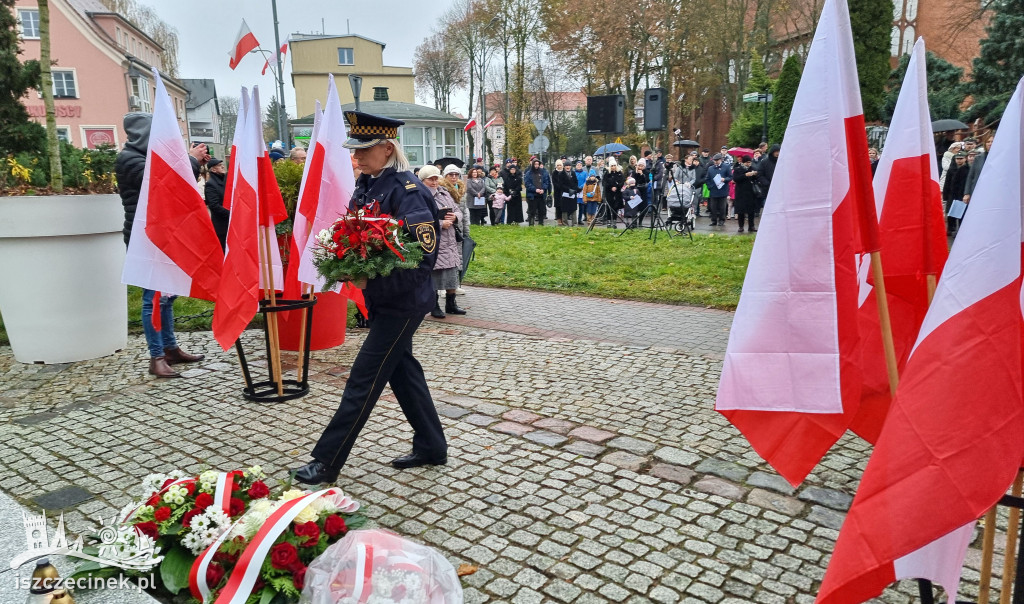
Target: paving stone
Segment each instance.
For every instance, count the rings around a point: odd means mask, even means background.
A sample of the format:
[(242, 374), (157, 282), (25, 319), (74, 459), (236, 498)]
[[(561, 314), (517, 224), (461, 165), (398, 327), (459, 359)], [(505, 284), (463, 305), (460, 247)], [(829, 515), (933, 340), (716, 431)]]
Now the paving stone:
[(510, 421), (504, 421), (489, 427), (490, 429), (501, 433), (517, 436), (521, 436), (536, 429), (533, 427)]
[(696, 476), (696, 472), (688, 468), (669, 464), (655, 463), (650, 470), (650, 474), (659, 478), (682, 484), (688, 484)]
[(673, 447), (662, 447), (654, 452), (654, 456), (659, 460), (675, 465), (684, 466), (688, 466), (693, 465), (701, 461), (701, 457), (695, 454)]
[(557, 446), (567, 441), (567, 437), (551, 432), (543, 430), (535, 430), (524, 435), (523, 437), (534, 442), (553, 447)]
[(782, 477), (778, 475), (765, 472), (755, 471), (748, 477), (746, 481), (750, 486), (759, 487), (786, 495), (791, 495), (795, 493), (795, 489)]
[(716, 477), (709, 476), (698, 480), (693, 486), (698, 490), (715, 495), (738, 501), (743, 499), (746, 492), (743, 488), (738, 485)]
[(606, 455), (600, 459), (602, 462), (616, 466), (627, 470), (638, 471), (642, 468), (647, 461), (646, 458), (622, 451), (616, 451)]
[(607, 450), (606, 448), (600, 445), (583, 441), (575, 441), (563, 447), (564, 450), (588, 457), (597, 457)]
[(524, 424), (529, 424), (541, 418), (542, 416), (531, 412), (520, 409), (514, 409), (503, 413), (502, 418), (509, 421)]
[(738, 464), (711, 458), (701, 460), (695, 469), (699, 473), (711, 474), (735, 482), (744, 482), (749, 474), (749, 470)]
[(496, 422), (497, 418), (491, 416), (473, 413), (461, 419), (466, 422), (478, 426), (487, 426)]
[(540, 428), (546, 429), (553, 432), (564, 435), (569, 433), (569, 432), (578, 425), (572, 422), (555, 418), (544, 418), (533, 422), (533, 426)]
[(805, 508), (805, 504), (794, 498), (775, 493), (762, 489), (754, 488), (747, 497), (747, 502), (762, 508), (770, 509), (788, 516), (799, 517)]
[(443, 404), (435, 404), (436, 408), (439, 414), (442, 416), (454, 419), (458, 419), (463, 417), (472, 413), (470, 410), (460, 407)]
[(810, 512), (807, 517), (808, 522), (821, 525), (836, 530), (840, 530), (845, 519), (845, 514), (816, 505), (812, 505)]
[(807, 501), (840, 511), (847, 511), (853, 498), (852, 496), (840, 491), (812, 486), (807, 486), (796, 496), (802, 500)]
[(579, 426), (568, 433), (569, 436), (594, 443), (602, 443), (616, 436), (616, 433), (588, 426)]
[(621, 449), (634, 454), (644, 456), (650, 454), (658, 447), (653, 443), (625, 436), (621, 436), (608, 441), (607, 446), (614, 448)]
[(95, 497), (92, 493), (78, 486), (68, 486), (33, 497), (32, 500), (40, 507), (45, 510), (60, 510), (74, 507)]

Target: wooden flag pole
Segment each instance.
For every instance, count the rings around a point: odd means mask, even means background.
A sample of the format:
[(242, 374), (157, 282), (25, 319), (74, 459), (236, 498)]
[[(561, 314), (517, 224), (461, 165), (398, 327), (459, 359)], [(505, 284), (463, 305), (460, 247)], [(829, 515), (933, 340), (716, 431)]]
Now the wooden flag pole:
[(996, 522), (996, 507), (994, 506), (985, 515), (983, 521), (984, 522), (982, 556), (980, 572), (978, 602), (989, 602), (989, 596), (991, 581), (991, 573), (993, 557)]
[[(269, 307), (276, 307), (276, 299), (273, 280), (273, 273), (270, 264), (271, 251), (265, 227), (259, 227), (260, 260), (265, 284), (264, 290), (265, 298), (269, 300)], [(271, 364), (271, 371), (276, 374), (277, 391), (279, 396), (283, 395), (283, 373), (281, 367), (276, 313), (266, 313), (267, 321), (267, 326), (270, 342), (270, 358), (267, 362)]]
[[(1000, 596), (1000, 604), (1010, 604), (1013, 584), (1015, 578), (1017, 545), (1017, 540), (1021, 510), (1016, 507), (1010, 507), (1006, 536), (1006, 543), (1002, 575), (1002, 582)], [(1024, 474), (1019, 470), (1013, 483), (1011, 493), (1015, 497), (1020, 497), (1024, 483)]]
[(883, 271), (879, 251), (870, 252), (872, 274), (874, 281), (874, 287), (876, 295), (880, 324), (882, 340), (891, 395), (895, 395), (899, 380), (898, 367), (893, 338), (891, 322), (885, 288)]
[(927, 298), (929, 307), (933, 299), (937, 285), (937, 279), (935, 274), (926, 275), (927, 293)]

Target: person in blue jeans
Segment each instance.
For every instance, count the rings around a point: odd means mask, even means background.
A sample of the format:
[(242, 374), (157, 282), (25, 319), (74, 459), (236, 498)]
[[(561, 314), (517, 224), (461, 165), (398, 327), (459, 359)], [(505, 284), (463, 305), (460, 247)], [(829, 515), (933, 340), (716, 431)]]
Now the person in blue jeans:
[[(124, 116), (124, 127), (128, 141), (116, 159), (115, 170), (125, 215), (123, 235), (126, 246), (129, 242), (143, 180), (152, 117), (150, 113), (134, 112)], [(155, 294), (154, 290), (143, 289), (142, 310), (142, 321), (150, 356), (149, 373), (160, 378), (182, 377), (170, 366), (175, 364), (202, 361), (205, 355), (194, 355), (183, 352), (177, 344), (174, 332), (173, 301), (176, 296), (162, 297), (159, 301), (160, 330), (153, 325), (153, 305)], [(200, 144), (189, 151), (194, 174), (197, 180), (200, 163), (210, 159), (205, 145)]]

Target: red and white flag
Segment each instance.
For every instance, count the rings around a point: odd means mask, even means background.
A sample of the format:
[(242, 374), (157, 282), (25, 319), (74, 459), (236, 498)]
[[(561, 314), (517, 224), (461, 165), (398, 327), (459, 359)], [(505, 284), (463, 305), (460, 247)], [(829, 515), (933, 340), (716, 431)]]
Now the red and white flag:
[(122, 277), (123, 283), (158, 291), (165, 295), (180, 295), (214, 301), (220, 275), (222, 254), (208, 211), (195, 185), (195, 179), (173, 106), (158, 71), (153, 70), (156, 86), (155, 101), (143, 182), (139, 196)]
[(253, 102), (249, 102), (247, 89), (241, 89), (241, 107), (247, 108), (236, 130), (236, 143), (232, 157), (234, 180), (231, 192), (230, 213), (222, 275), (217, 292), (212, 325), (215, 338), (224, 350), (231, 347), (258, 311), (261, 255), (259, 247), (258, 168), (259, 145), (262, 138), (260, 116)]
[(467, 132), (473, 128), (477, 125), (477, 121), (475, 118), (471, 118), (467, 123), (464, 128), (464, 132)]
[[(287, 51), (288, 47), (288, 43), (284, 43), (280, 48), (277, 54), (283, 58)], [(260, 75), (265, 75), (266, 72), (270, 65), (269, 59), (267, 59)]]
[[(861, 602), (879, 593), (901, 573), (901, 558), (952, 532), (967, 532), (972, 522), (994, 506), (1012, 482), (1024, 457), (1024, 316), (1022, 312), (1022, 277), (1024, 178), (1020, 157), (1024, 144), (1024, 83), (1021, 79), (1003, 115), (999, 129), (899, 385), (880, 436), (841, 531), (817, 600), (828, 604)], [(953, 584), (943, 584), (951, 594), (956, 592), (955, 576)], [(944, 565), (959, 570), (961, 559)]]
[[(264, 246), (264, 254), (269, 247), (268, 261), (271, 269), (272, 284), (275, 290), (283, 290), (284, 282), (283, 266), (276, 234), (276, 225), (287, 219), (288, 215), (269, 154), (264, 136), (262, 127), (257, 127), (255, 133), (260, 151), (258, 158), (258, 172), (259, 184), (258, 189), (260, 229), (269, 245)], [(255, 115), (262, 115), (258, 86), (253, 88), (251, 101), (255, 106)], [(261, 271), (260, 287), (271, 287), (267, 284)]]
[(754, 449), (792, 484), (798, 485), (846, 429), (860, 398), (860, 341), (858, 323), (858, 258), (866, 251), (877, 250), (877, 232), (871, 188), (871, 178), (847, 0), (825, 0), (795, 101), (731, 331), (715, 407), (746, 436)]
[(499, 118), (496, 114), (495, 116), (490, 119), (483, 127), (485, 129), (489, 127)]
[(251, 51), (260, 45), (246, 23), (243, 19), (232, 50), (228, 53), (230, 58), (229, 63), (230, 68), (234, 70), (243, 58)]
[[(886, 293), (898, 366), (902, 372), (928, 308), (928, 275), (936, 281), (948, 255), (948, 250), (927, 93), (927, 81), (924, 40), (919, 37), (910, 60), (874, 179), (874, 189)], [(860, 408), (850, 424), (851, 429), (870, 442), (876, 442), (889, 407), (891, 396), (882, 343), (877, 302), (869, 275), (870, 260), (864, 256), (861, 265), (860, 301), (860, 328), (864, 346), (863, 383)]]

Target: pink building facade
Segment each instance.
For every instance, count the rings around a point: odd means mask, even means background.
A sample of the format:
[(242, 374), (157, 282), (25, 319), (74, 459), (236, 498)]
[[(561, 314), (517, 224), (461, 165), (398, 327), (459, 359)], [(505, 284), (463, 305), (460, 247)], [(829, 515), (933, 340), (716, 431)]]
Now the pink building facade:
[[(59, 137), (78, 147), (93, 148), (101, 144), (110, 144), (120, 149), (126, 141), (123, 126), (123, 115), (133, 111), (152, 111), (155, 86), (151, 68), (160, 70), (178, 117), (180, 130), (185, 133), (185, 100), (188, 92), (181, 84), (162, 73), (161, 47), (120, 15), (111, 12), (97, 0), (50, 0), (50, 31), (56, 119)], [(17, 0), (14, 11), (20, 23), (22, 59), (38, 59), (40, 55), (38, 7), (35, 0)], [(22, 100), (32, 118), (45, 126), (45, 110), (41, 93), (31, 89)]]

